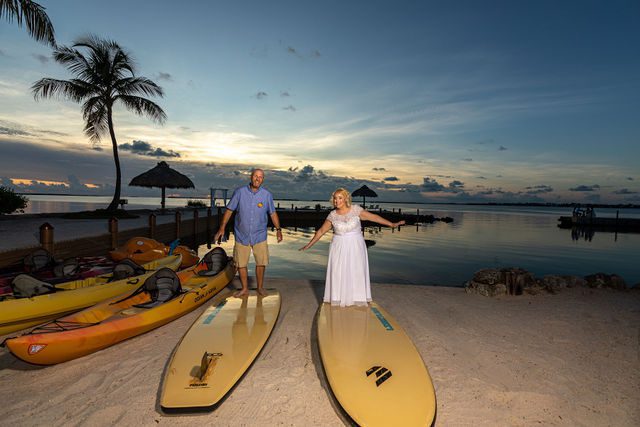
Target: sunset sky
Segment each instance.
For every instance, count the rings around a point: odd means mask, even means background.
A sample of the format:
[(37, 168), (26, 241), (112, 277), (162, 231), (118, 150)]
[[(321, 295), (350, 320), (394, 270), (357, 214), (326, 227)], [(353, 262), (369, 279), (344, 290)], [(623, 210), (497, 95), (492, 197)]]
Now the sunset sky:
[[(87, 33), (115, 40), (136, 59), (137, 74), (151, 78), (165, 89), (165, 98), (155, 99), (169, 116), (164, 127), (117, 107), (114, 119), (123, 167), (124, 194), (142, 194), (126, 185), (132, 178), (163, 160), (194, 179), (198, 193), (207, 194), (209, 186), (232, 188), (248, 181), (246, 174), (253, 166), (266, 169), (265, 185), (279, 198), (325, 198), (338, 185), (353, 190), (366, 183), (386, 201), (569, 202), (640, 203), (640, 1), (415, 1), (123, 1), (41, 0), (54, 26), (58, 43), (66, 46)], [(29, 87), (42, 77), (71, 78), (69, 72), (51, 59), (51, 48), (30, 38), (25, 29), (3, 19), (0, 23), (0, 183), (24, 191), (70, 192), (76, 194), (111, 194), (115, 173), (109, 137), (94, 148), (84, 134), (80, 105), (65, 100), (34, 100)]]

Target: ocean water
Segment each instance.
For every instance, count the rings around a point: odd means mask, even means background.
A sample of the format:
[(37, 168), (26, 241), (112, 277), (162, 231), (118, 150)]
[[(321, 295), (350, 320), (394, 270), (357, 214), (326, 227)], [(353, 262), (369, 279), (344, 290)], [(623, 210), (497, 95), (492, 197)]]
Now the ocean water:
[[(621, 274), (629, 286), (640, 282), (640, 266), (637, 255), (640, 251), (640, 233), (595, 232), (584, 236), (557, 227), (558, 216), (571, 214), (569, 208), (547, 207), (425, 204), (420, 205), (373, 202), (375, 207), (414, 213), (419, 209), (420, 213), (451, 217), (455, 220), (449, 224), (440, 222), (418, 226), (406, 226), (396, 230), (374, 227), (365, 229), (365, 239), (370, 240), (369, 255), (371, 277), (374, 282), (460, 286), (481, 268), (521, 267), (539, 276), (546, 274), (572, 274), (582, 276), (598, 272)], [(267, 275), (272, 276), (324, 280), (331, 231), (307, 253), (298, 251), (313, 235), (314, 229), (284, 229), (284, 242), (277, 244), (273, 230), (269, 232), (270, 254), (271, 261)], [(71, 196), (30, 196), (29, 212), (64, 212), (103, 208), (109, 203), (111, 197)], [(147, 197), (129, 197), (127, 209), (159, 207), (159, 198)], [(329, 202), (297, 201), (282, 201), (275, 201), (282, 207), (314, 207), (317, 203), (327, 207)], [(620, 216), (640, 218), (640, 209), (625, 209), (619, 211)], [(167, 207), (185, 206), (188, 199), (169, 198)], [(597, 209), (597, 216), (616, 216), (616, 209)], [(223, 246), (230, 252), (233, 245), (233, 233)], [(206, 246), (201, 246), (201, 256), (206, 250)]]

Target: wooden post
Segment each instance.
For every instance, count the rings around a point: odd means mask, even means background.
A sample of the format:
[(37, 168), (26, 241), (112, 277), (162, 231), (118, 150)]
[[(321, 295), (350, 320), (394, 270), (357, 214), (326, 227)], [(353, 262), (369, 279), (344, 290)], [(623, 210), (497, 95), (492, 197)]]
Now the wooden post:
[(198, 244), (197, 243), (197, 234), (198, 226), (199, 214), (198, 209), (194, 209), (193, 216), (193, 248), (197, 248)]
[(212, 212), (211, 207), (207, 209), (206, 230), (206, 238), (207, 248), (210, 249), (211, 247), (211, 220)]
[(54, 250), (54, 227), (48, 223), (45, 223), (40, 226), (40, 243), (42, 247), (46, 250), (53, 256)]
[(181, 235), (181, 215), (180, 211), (176, 211), (175, 216), (175, 239), (179, 239)]
[(108, 224), (109, 232), (111, 236), (110, 242), (110, 246), (111, 250), (113, 250), (117, 248), (118, 244), (118, 222), (117, 218), (113, 217), (112, 216), (109, 220)]
[(151, 239), (155, 239), (156, 229), (156, 215), (152, 213), (149, 216), (149, 236)]

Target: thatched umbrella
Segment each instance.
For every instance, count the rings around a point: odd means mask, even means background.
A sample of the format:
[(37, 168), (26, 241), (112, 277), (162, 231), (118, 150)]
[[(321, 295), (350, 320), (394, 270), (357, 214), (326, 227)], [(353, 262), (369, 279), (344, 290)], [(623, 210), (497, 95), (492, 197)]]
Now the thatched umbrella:
[(153, 187), (158, 187), (162, 189), (162, 200), (161, 204), (163, 211), (165, 208), (165, 188), (195, 188), (193, 182), (186, 176), (169, 167), (169, 166), (165, 161), (161, 161), (152, 169), (133, 178), (129, 184), (130, 186)]
[(356, 190), (352, 193), (352, 197), (363, 197), (363, 206), (366, 207), (366, 197), (377, 197), (377, 195), (375, 192), (365, 185), (363, 185), (363, 186)]

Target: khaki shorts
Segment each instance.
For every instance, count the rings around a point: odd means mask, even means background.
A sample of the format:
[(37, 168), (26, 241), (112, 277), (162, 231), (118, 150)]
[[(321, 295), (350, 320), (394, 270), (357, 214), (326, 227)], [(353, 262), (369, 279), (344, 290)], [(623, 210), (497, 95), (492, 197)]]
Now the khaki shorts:
[(233, 256), (235, 264), (237, 268), (246, 268), (248, 264), (250, 254), (253, 250), (254, 259), (256, 263), (256, 266), (267, 266), (269, 262), (269, 258), (267, 241), (266, 240), (253, 245), (246, 245), (236, 242), (234, 246)]

